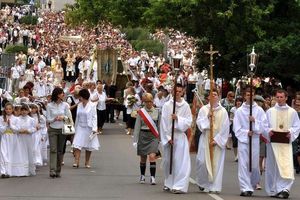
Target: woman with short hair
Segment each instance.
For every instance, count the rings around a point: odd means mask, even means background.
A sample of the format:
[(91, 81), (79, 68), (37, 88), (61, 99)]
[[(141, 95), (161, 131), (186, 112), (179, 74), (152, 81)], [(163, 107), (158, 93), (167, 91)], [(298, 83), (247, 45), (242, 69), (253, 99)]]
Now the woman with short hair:
[(73, 142), (74, 153), (75, 157), (75, 161), (72, 167), (78, 168), (79, 166), (81, 150), (86, 150), (85, 159), (85, 167), (90, 169), (90, 162), (91, 152), (99, 149), (100, 145), (97, 136), (97, 120), (96, 105), (89, 100), (90, 96), (88, 89), (83, 89), (79, 91), (79, 95), (80, 103), (78, 104), (77, 111), (75, 126), (75, 134)]
[(154, 185), (156, 184), (155, 180), (156, 166), (156, 153), (158, 153), (159, 137), (158, 131), (159, 111), (153, 105), (153, 96), (149, 93), (145, 93), (142, 98), (144, 106), (140, 111), (139, 109), (134, 129), (134, 144), (137, 148), (137, 153), (140, 157), (140, 170), (141, 174), (140, 179), (140, 183), (145, 183), (145, 173), (146, 167), (147, 157), (149, 157), (150, 167), (150, 184)]

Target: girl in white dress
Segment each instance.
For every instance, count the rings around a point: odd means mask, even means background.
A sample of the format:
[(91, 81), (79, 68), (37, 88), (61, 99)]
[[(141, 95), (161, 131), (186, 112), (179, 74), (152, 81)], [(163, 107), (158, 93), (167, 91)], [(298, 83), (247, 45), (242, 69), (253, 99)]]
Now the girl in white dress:
[(41, 129), (41, 118), (39, 113), (38, 106), (35, 104), (30, 104), (30, 110), (31, 108), (30, 115), (34, 120), (36, 131), (32, 134), (32, 138), (34, 145), (33, 150), (34, 162), (36, 166), (42, 166), (43, 164), (43, 162), (41, 152), (41, 142), (42, 138)]
[(44, 167), (45, 166), (46, 166), (48, 161), (47, 150), (48, 142), (48, 138), (47, 127), (46, 118), (44, 114), (43, 113), (43, 105), (42, 103), (38, 103), (40, 119), (40, 127), (41, 139), (41, 143), (40, 147), (41, 155)]
[(17, 154), (20, 158), (20, 168), (22, 168), (21, 172), (19, 176), (29, 176), (34, 175), (36, 174), (33, 153), (33, 148), (34, 144), (33, 142), (32, 135), (36, 130), (34, 119), (29, 116), (29, 106), (26, 104), (22, 104), (21, 109), (21, 115), (17, 118), (14, 119), (16, 120), (11, 120), (11, 128), (18, 133), (18, 138), (20, 150)]
[(82, 149), (86, 150), (85, 159), (85, 167), (90, 169), (90, 160), (91, 152), (99, 149), (99, 143), (97, 135), (97, 120), (96, 105), (90, 101), (89, 102), (90, 94), (87, 89), (82, 89), (79, 93), (79, 97), (81, 102), (78, 104), (76, 120), (75, 125), (75, 134), (73, 142), (74, 153), (75, 157), (75, 162), (72, 167), (79, 168), (80, 155)]
[(18, 144), (17, 134), (12, 130), (10, 126), (10, 122), (13, 117), (13, 106), (11, 103), (7, 103), (5, 106), (3, 113), (3, 116), (0, 117), (0, 133), (2, 137), (1, 142), (0, 160), (1, 176), (3, 178), (8, 178), (11, 176), (16, 176), (18, 175), (18, 171), (17, 160), (18, 155), (16, 155), (17, 151), (14, 150), (18, 147), (17, 142)]

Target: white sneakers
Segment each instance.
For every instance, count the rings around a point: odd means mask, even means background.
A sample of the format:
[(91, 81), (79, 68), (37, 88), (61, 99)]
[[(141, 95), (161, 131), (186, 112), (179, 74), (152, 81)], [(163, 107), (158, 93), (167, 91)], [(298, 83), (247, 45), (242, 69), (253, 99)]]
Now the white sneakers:
[(151, 176), (150, 179), (150, 184), (152, 185), (156, 185), (155, 177), (153, 176)]
[(146, 176), (142, 175), (140, 177), (140, 184), (144, 184), (145, 182), (145, 177)]
[[(151, 176), (150, 179), (150, 184), (152, 185), (156, 185), (156, 181), (154, 176)], [(140, 176), (140, 182), (139, 180), (140, 184), (144, 184), (145, 182), (145, 176), (143, 175)]]

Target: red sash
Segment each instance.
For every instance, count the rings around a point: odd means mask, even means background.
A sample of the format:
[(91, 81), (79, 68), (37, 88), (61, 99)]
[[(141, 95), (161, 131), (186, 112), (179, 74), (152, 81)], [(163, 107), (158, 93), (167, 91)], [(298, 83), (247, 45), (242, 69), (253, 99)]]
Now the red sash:
[(157, 127), (155, 123), (151, 117), (148, 113), (143, 107), (142, 109), (138, 110), (138, 113), (141, 117), (145, 123), (149, 128), (150, 129), (152, 134), (157, 138), (159, 138), (159, 133)]

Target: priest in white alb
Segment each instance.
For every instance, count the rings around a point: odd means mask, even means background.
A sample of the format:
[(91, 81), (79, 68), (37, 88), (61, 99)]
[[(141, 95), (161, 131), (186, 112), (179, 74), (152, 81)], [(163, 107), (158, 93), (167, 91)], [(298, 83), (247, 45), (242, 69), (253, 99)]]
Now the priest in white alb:
[[(198, 151), (196, 159), (196, 181), (198, 186), (201, 191), (208, 192), (214, 192), (219, 193), (222, 189), (222, 184), (224, 164), (225, 157), (226, 145), (228, 139), (229, 133), (229, 124), (230, 126), (228, 115), (226, 109), (219, 104), (219, 97), (217, 91), (213, 91), (211, 96), (210, 103), (202, 107), (199, 111), (197, 120), (197, 124), (202, 133), (199, 140)], [(211, 160), (210, 152), (210, 148), (212, 148), (213, 154), (213, 159)], [(214, 123), (213, 124), (213, 131), (211, 132), (210, 122)], [(213, 106), (211, 113), (211, 105)], [(212, 141), (210, 141), (210, 137), (212, 137)]]
[[(292, 142), (298, 137), (300, 130), (300, 123), (298, 115), (296, 111), (292, 108), (286, 104), (287, 97), (287, 92), (283, 90), (278, 90), (276, 93), (276, 100), (277, 102), (274, 107), (270, 108), (267, 112), (267, 117), (269, 125), (268, 129), (265, 133), (265, 137), (268, 139), (267, 150), (265, 188), (268, 195), (279, 198), (288, 198), (290, 194), (290, 191), (294, 181), (294, 170), (293, 165), (292, 146)], [(278, 134), (284, 134), (283, 138), (281, 137), (280, 141), (274, 141), (277, 135)]]
[[(251, 197), (256, 186), (260, 180), (259, 156), (260, 142), (260, 135), (266, 130), (267, 126), (266, 114), (263, 109), (256, 104), (253, 100), (254, 96), (254, 91), (252, 94), (252, 116), (250, 116), (250, 101), (251, 97), (250, 88), (247, 88), (244, 93), (244, 98), (246, 101), (237, 110), (234, 117), (233, 124), (233, 130), (238, 140), (238, 175), (240, 191), (241, 191), (240, 196)], [(249, 136), (252, 136), (252, 150), (251, 157), (252, 163), (250, 172), (249, 159)], [(250, 121), (252, 121), (252, 131), (250, 131)]]
[[(170, 191), (174, 193), (186, 193), (188, 190), (190, 173), (191, 171), (191, 164), (189, 150), (189, 146), (187, 136), (185, 133), (192, 123), (192, 116), (190, 107), (186, 101), (182, 98), (183, 92), (183, 88), (181, 84), (177, 84), (176, 95), (176, 103), (175, 114), (173, 114), (173, 98), (171, 99), (163, 105), (162, 110), (160, 125), (160, 131), (161, 141), (163, 148), (163, 163), (165, 179), (164, 184), (164, 191)], [(169, 173), (170, 165), (170, 148), (173, 144), (173, 151), (172, 174)], [(174, 132), (174, 138), (173, 141), (171, 137), (172, 129), (172, 119), (176, 120), (175, 121)]]

